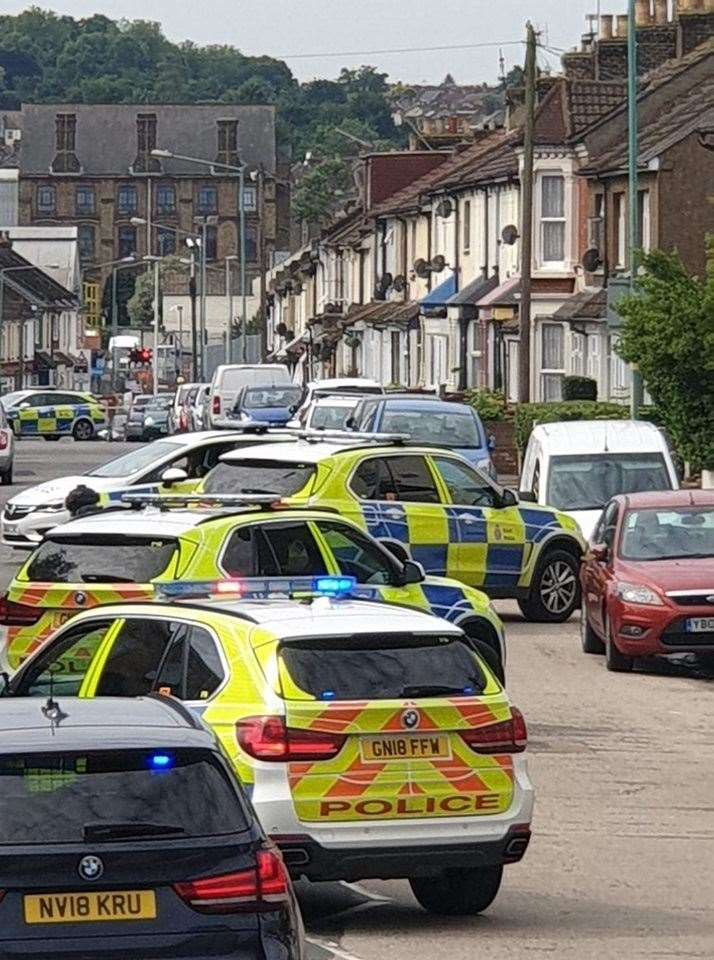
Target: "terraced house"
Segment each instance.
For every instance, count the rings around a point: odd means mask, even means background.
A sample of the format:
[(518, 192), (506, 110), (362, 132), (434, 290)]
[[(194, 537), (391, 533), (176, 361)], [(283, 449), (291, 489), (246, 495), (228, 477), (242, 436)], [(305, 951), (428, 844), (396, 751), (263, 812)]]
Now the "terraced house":
[[(518, 397), (519, 330), (524, 318), (531, 326), (531, 399), (559, 400), (563, 377), (583, 373), (597, 379), (600, 397), (627, 401), (631, 375), (617, 354), (616, 300), (628, 276), (625, 130), (626, 20), (607, 14), (583, 39), (580, 49), (563, 57), (564, 75), (539, 79), (535, 130), (533, 292), (530, 318), (520, 317), (521, 184), (523, 169), (522, 107), (517, 90), (510, 93), (504, 128), (476, 130), (471, 140), (447, 154), (431, 154), (431, 163), (409, 167), (402, 154), (364, 157), (363, 200), (268, 276), (271, 305), (267, 338), (275, 356), (293, 363), (295, 379), (321, 374), (361, 374), (389, 384), (453, 391), (479, 386), (503, 390), (512, 400)], [(702, 265), (705, 233), (714, 228), (714, 208), (705, 195), (711, 179), (714, 138), (710, 85), (714, 80), (714, 11), (680, 2), (670, 18), (666, 7), (644, 0), (636, 8), (640, 49), (640, 245), (679, 249), (693, 269)], [(393, 171), (417, 174), (401, 185)]]

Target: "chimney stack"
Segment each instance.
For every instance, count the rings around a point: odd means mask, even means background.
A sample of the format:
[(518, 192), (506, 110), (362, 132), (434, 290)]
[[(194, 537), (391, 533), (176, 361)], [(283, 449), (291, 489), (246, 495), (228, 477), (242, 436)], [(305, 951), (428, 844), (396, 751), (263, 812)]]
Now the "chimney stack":
[(658, 25), (666, 25), (668, 22), (668, 0), (655, 0), (654, 15), (655, 13), (655, 23)]
[(649, 26), (651, 22), (651, 15), (650, 0), (635, 0), (635, 22), (637, 27)]
[(599, 36), (601, 40), (608, 40), (613, 38), (613, 22), (614, 18), (612, 14), (603, 14), (600, 18)]
[(616, 34), (618, 39), (626, 39), (628, 34), (628, 23), (629, 19), (627, 14), (621, 14), (616, 16), (616, 26), (617, 24)]

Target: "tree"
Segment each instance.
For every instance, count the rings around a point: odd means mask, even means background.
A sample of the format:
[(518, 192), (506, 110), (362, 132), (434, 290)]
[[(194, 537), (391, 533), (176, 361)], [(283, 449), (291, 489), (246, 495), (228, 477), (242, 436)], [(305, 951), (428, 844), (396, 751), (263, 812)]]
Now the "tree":
[(619, 349), (621, 356), (628, 362), (637, 364), (662, 420), (676, 447), (694, 468), (714, 469), (714, 236), (707, 239), (708, 261), (706, 276), (702, 279), (690, 275), (678, 254), (667, 253), (657, 250), (645, 255), (642, 262), (644, 272), (638, 279), (635, 293), (618, 302), (617, 309), (624, 322)]

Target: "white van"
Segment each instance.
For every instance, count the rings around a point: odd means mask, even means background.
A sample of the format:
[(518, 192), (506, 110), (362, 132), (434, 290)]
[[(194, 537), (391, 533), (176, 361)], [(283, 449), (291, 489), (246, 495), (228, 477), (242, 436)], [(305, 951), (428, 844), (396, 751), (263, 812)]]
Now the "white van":
[(280, 364), (225, 364), (217, 367), (213, 375), (209, 392), (208, 423), (204, 423), (204, 429), (213, 429), (214, 420), (226, 415), (232, 408), (241, 389), (248, 386), (264, 386), (293, 385), (288, 367)]
[(557, 422), (536, 426), (531, 435), (523, 462), (519, 490), (520, 500), (551, 506), (568, 514), (578, 522), (586, 539), (590, 539), (603, 508), (614, 495), (647, 491), (675, 490), (679, 488), (677, 473), (665, 437), (657, 427), (648, 422), (627, 420)]

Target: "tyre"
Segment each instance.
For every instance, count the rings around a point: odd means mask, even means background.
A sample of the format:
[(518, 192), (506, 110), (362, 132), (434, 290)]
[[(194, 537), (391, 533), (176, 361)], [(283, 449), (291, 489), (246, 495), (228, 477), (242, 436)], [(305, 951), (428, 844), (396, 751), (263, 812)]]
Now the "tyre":
[(534, 574), (529, 597), (525, 600), (519, 600), (518, 605), (525, 618), (531, 622), (558, 623), (566, 621), (580, 605), (579, 561), (573, 554), (563, 549), (554, 548), (548, 551), (538, 563)]
[(440, 915), (460, 916), (477, 914), (488, 908), (495, 898), (500, 888), (503, 868), (499, 866), (480, 869), (458, 869), (448, 870), (439, 875), (431, 877), (417, 877), (409, 880), (412, 891), (419, 904), (429, 913)]
[(615, 644), (612, 638), (609, 620), (607, 620), (605, 626), (606, 639), (605, 640), (605, 650), (606, 666), (609, 671), (616, 672), (631, 672), (634, 666), (634, 658), (621, 653)]
[(94, 435), (94, 426), (90, 421), (82, 419), (77, 421), (74, 426), (72, 431), (72, 435), (76, 441), (87, 441), (92, 439)]
[(44, 439), (49, 442), (56, 442), (60, 440), (60, 437), (55, 435), (46, 435), (48, 436), (44, 436)]
[(3, 485), (12, 485), (13, 481), (13, 466), (12, 464), (0, 475), (0, 479)]
[(586, 612), (584, 603), (581, 604), (581, 619), (580, 623), (581, 635), (581, 643), (584, 654), (603, 655), (605, 652), (605, 645), (595, 633), (589, 623)]

